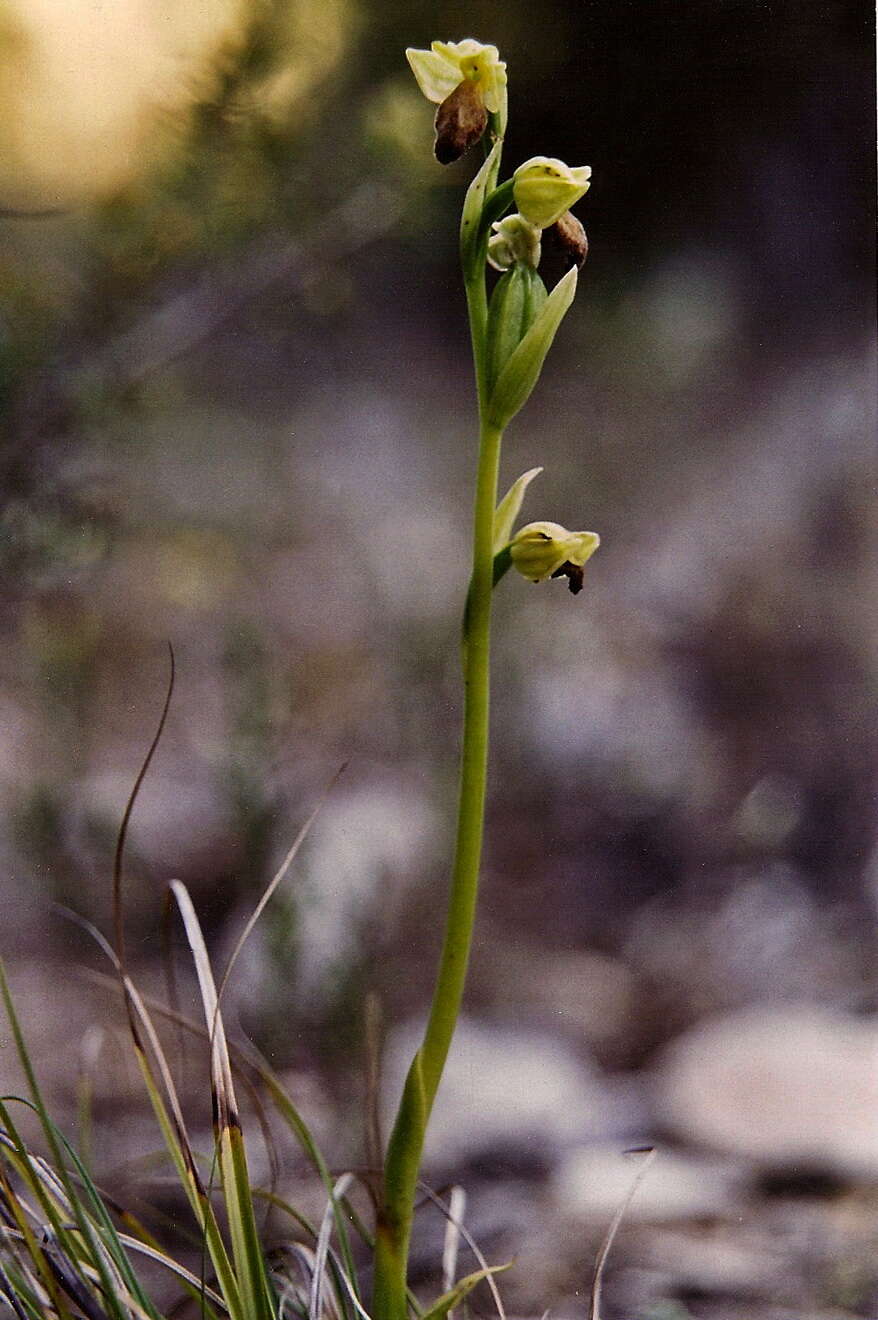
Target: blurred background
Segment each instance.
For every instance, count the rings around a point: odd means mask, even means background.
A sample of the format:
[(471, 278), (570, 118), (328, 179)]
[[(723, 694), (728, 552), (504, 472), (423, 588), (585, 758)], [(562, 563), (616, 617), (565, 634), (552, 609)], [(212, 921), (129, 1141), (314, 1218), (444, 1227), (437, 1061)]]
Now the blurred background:
[[(108, 932), (114, 833), (162, 707), (172, 642), (178, 675), (167, 729), (132, 819), (125, 891), (130, 954), (145, 985), (158, 984), (164, 885), (175, 876), (190, 886), (220, 967), (274, 868), (341, 762), (350, 762), (228, 986), (228, 1018), (284, 1072), (338, 1165), (362, 1164), (363, 1001), (374, 992), (386, 1027), (385, 1071), (390, 1098), (426, 1003), (441, 930), (461, 709), (456, 644), (467, 569), (474, 399), (456, 254), (457, 215), (474, 160), (443, 169), (432, 160), (432, 115), (406, 68), (403, 47), (472, 36), (498, 44), (511, 75), (507, 168), (538, 152), (593, 166), (592, 189), (577, 208), (591, 245), (579, 292), (532, 401), (507, 434), (502, 483), (542, 463), (523, 513), (601, 532), (582, 596), (507, 578), (497, 592), (493, 766), (482, 901), (467, 1012), (428, 1154), (435, 1186), (456, 1177), (469, 1189), (469, 1224), (492, 1259), (518, 1255), (506, 1292), (516, 1314), (584, 1315), (594, 1250), (635, 1169), (625, 1146), (657, 1141), (661, 1153), (633, 1204), (606, 1281), (607, 1320), (823, 1320), (878, 1315), (878, 1034), (875, 968), (876, 841), (875, 190), (874, 8), (863, 0), (599, 0), (454, 4), (365, 0), (120, 0), (114, 5), (5, 0), (0, 12), (0, 401), (2, 412), (0, 854), (6, 879), (3, 951), (39, 1066), (62, 1114), (93, 1093), (95, 1171), (155, 1205), (171, 1195), (148, 1161), (158, 1141), (142, 1110), (113, 994), (89, 978), (101, 955), (52, 905), (67, 906)], [(442, 1222), (425, 1215), (415, 1260), (434, 1267)], [(209, 1132), (202, 1073), (190, 1060), (191, 1100)], [(302, 1173), (289, 1152), (282, 1173), (294, 1193)]]

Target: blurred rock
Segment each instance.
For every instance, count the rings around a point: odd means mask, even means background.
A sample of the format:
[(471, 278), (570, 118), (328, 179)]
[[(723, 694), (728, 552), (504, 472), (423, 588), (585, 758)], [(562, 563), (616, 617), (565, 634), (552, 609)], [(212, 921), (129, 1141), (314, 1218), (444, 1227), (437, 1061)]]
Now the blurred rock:
[[(426, 1164), (443, 1169), (479, 1160), (503, 1161), (509, 1170), (538, 1171), (555, 1164), (564, 1149), (588, 1139), (600, 1140), (616, 1136), (622, 1141), (643, 1122), (642, 1106), (634, 1087), (607, 1077), (560, 1039), (526, 1027), (501, 1025), (465, 1018), (459, 1022), (431, 1120), (426, 1143)], [(411, 1022), (392, 1034), (386, 1052), (384, 1100), (385, 1123), (389, 1123), (409, 1065), (422, 1036), (422, 1024)]]
[(626, 961), (654, 986), (653, 1006), (660, 1004), (657, 1027), (666, 1034), (704, 1015), (761, 1001), (822, 1000), (846, 1006), (856, 1001), (858, 948), (844, 927), (844, 911), (833, 913), (823, 910), (808, 891), (798, 870), (777, 860), (767, 864), (726, 868), (699, 882), (701, 894), (693, 887), (680, 895), (664, 896), (640, 909), (631, 925), (625, 948)]
[(575, 1039), (580, 1039), (591, 1045), (608, 1045), (630, 1033), (637, 1000), (635, 978), (621, 960), (590, 950), (556, 952), (547, 948), (535, 949), (516, 948), (511, 956), (507, 945), (502, 957), (492, 959), (488, 968), (481, 971), (482, 978), (487, 983), (494, 1003), (514, 1011), (524, 1006), (548, 1019)]
[(878, 1180), (878, 1022), (806, 1004), (775, 1007), (761, 1006), (711, 1019), (685, 1033), (666, 1050), (657, 1072), (655, 1093), (659, 1116), (683, 1137), (776, 1166), (796, 1165)]
[[(727, 1215), (739, 1201), (745, 1169), (738, 1163), (662, 1150), (635, 1193), (626, 1212), (625, 1222), (659, 1222)], [(562, 1214), (584, 1222), (609, 1222), (625, 1199), (641, 1167), (642, 1155), (625, 1155), (618, 1144), (585, 1146), (567, 1152), (553, 1179), (552, 1191), (557, 1206)]]
[[(152, 768), (140, 789), (129, 827), (129, 846), (157, 874), (155, 892), (160, 894), (162, 883), (173, 877), (206, 870), (217, 847), (227, 847), (230, 824), (228, 813), (219, 791), (203, 770), (198, 774), (181, 762), (168, 773), (160, 765)], [(89, 821), (103, 824), (112, 838), (118, 828), (133, 782), (132, 769), (128, 766), (123, 770), (97, 773), (82, 781), (79, 790), (77, 829), (82, 830)]]
[(740, 1300), (762, 1298), (778, 1293), (778, 1279), (787, 1263), (775, 1244), (746, 1234), (739, 1240), (729, 1233), (695, 1234), (682, 1228), (651, 1234), (644, 1251), (646, 1261), (661, 1274), (666, 1291)]
[(369, 924), (378, 921), (388, 930), (393, 924), (399, 901), (416, 866), (419, 870), (427, 864), (436, 842), (437, 822), (431, 803), (416, 785), (372, 782), (354, 787), (340, 786), (324, 804), (310, 834), (304, 861), (305, 883), (296, 891), (302, 895), (299, 973), (301, 990), (312, 995), (363, 954), (361, 941)]
[[(12, 1000), (26, 1047), (40, 1086), (47, 1097), (50, 1112), (60, 1104), (71, 1103), (81, 1074), (91, 1070), (94, 1052), (94, 1028), (106, 1015), (106, 996), (94, 991), (68, 969), (62, 975), (52, 963), (15, 958), (7, 960), (6, 969)], [(2, 1040), (5, 1092), (27, 1095), (27, 1086), (10, 1031), (3, 1016)]]

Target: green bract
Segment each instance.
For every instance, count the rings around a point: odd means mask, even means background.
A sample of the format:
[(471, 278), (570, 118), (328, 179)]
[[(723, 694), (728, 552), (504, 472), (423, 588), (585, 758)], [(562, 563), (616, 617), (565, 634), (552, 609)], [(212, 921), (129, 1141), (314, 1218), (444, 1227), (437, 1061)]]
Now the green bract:
[(532, 326), (547, 300), (546, 288), (540, 276), (531, 265), (519, 261), (502, 276), (493, 292), (489, 305), (486, 348), (488, 381), (492, 388), (506, 364)]
[(486, 197), (494, 186), (499, 167), (502, 142), (499, 138), (470, 184), (466, 194), (462, 211), (460, 229), (460, 252), (465, 281), (473, 281), (484, 277), (485, 248), (488, 240), (480, 224)]
[(572, 302), (576, 290), (577, 272), (574, 267), (561, 279), (552, 291), (530, 328), (502, 368), (492, 390), (488, 411), (490, 422), (499, 429), (504, 429), (526, 401), (538, 380), (547, 353), (559, 325)]
[(512, 528), (520, 510), (526, 490), (532, 480), (543, 471), (542, 467), (534, 467), (523, 474), (514, 483), (498, 505), (495, 512), (493, 530), (493, 550), (495, 555), (509, 544), (512, 533)]

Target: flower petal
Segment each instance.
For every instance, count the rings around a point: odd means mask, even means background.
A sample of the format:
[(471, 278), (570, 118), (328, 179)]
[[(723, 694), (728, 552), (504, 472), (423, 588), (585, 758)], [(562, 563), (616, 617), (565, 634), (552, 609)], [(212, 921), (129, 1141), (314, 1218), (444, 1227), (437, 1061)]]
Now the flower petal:
[(518, 214), (514, 214), (492, 224), (493, 233), (488, 242), (488, 261), (495, 269), (506, 270), (517, 261), (522, 261), (535, 268), (539, 265), (541, 254), (541, 231)]

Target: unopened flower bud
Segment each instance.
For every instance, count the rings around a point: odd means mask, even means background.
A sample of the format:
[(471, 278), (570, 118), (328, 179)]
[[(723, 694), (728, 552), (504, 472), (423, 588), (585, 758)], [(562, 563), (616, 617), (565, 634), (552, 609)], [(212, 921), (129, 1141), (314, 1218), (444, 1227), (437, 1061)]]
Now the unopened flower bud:
[(540, 241), (542, 232), (518, 214), (514, 214), (492, 224), (493, 232), (488, 243), (488, 261), (495, 269), (506, 270), (520, 261), (536, 269), (539, 264), (541, 253)]
[(489, 306), (486, 339), (486, 357), (489, 382), (493, 388), (502, 370), (533, 324), (547, 300), (547, 292), (541, 277), (531, 264), (517, 260), (514, 265), (503, 274), (492, 294)]
[(530, 159), (515, 170), (513, 192), (518, 211), (531, 223), (543, 229), (553, 224), (581, 198), (589, 187), (591, 168), (587, 166), (572, 168), (557, 159), (539, 156)]
[(560, 252), (567, 270), (573, 267), (581, 268), (585, 261), (588, 251), (588, 240), (581, 222), (568, 210), (560, 217), (556, 223), (545, 231), (546, 243)]
[(510, 542), (511, 562), (524, 577), (533, 582), (540, 582), (550, 578), (567, 577), (570, 592), (575, 595), (582, 589), (584, 565), (601, 543), (599, 536), (592, 532), (571, 532), (559, 524), (551, 522), (534, 522), (523, 527)]

